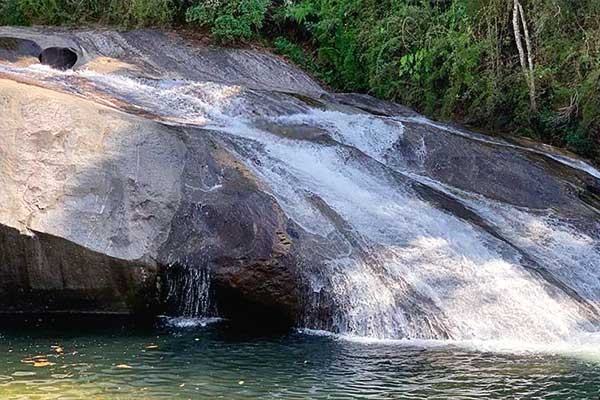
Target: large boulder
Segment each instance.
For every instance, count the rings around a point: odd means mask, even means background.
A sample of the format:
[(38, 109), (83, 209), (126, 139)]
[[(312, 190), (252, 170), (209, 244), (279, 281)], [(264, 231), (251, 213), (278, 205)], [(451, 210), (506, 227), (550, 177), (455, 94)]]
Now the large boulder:
[(245, 315), (243, 307), (230, 307), (229, 303), (263, 306), (278, 311), (289, 322), (299, 308), (294, 263), (279, 264), (288, 257), (290, 242), (287, 232), (287, 220), (272, 197), (265, 193), (253, 175), (206, 131), (170, 127), (68, 95), (7, 80), (0, 80), (0, 103), (4, 120), (0, 134), (0, 210), (2, 254), (0, 264), (3, 278), (0, 293), (4, 310), (31, 311), (42, 308), (48, 311), (144, 311), (156, 306), (161, 293), (161, 275), (167, 274), (166, 269), (211, 267), (223, 310), (227, 313)]
[[(195, 46), (176, 36), (152, 31), (119, 32), (82, 30), (0, 28), (0, 57), (0, 182), (0, 312), (81, 311), (195, 316), (216, 314), (233, 318), (301, 326), (376, 337), (463, 338), (563, 337), (568, 330), (594, 330), (600, 319), (600, 293), (597, 282), (600, 261), (598, 219), (600, 212), (600, 172), (582, 161), (554, 150), (534, 148), (432, 122), (401, 106), (364, 95), (329, 94), (305, 74), (273, 55), (247, 50), (228, 50)], [(74, 69), (66, 72), (36, 65), (38, 53), (56, 56), (54, 67)]]

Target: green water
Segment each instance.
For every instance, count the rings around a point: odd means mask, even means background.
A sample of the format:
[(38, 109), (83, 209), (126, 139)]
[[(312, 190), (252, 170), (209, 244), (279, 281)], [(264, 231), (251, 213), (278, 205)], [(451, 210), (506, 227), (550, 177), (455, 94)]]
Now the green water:
[[(167, 327), (135, 328), (128, 326), (92, 326), (86, 322), (74, 321), (67, 325), (0, 328), (0, 399), (319, 399), (478, 399), (485, 398), (600, 399), (600, 362), (550, 354), (505, 354), (467, 350), (446, 346), (429, 348), (393, 343), (360, 343), (333, 338), (295, 333), (273, 334), (240, 334), (241, 330), (222, 323), (187, 329)], [(34, 356), (42, 356), (53, 365), (37, 366), (23, 362)]]

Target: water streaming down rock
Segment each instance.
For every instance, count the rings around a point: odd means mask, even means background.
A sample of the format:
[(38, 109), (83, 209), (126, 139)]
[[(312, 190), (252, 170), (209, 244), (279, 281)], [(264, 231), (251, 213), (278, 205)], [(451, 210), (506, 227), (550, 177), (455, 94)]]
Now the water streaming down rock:
[(174, 316), (189, 318), (207, 318), (214, 317), (218, 314), (211, 300), (210, 285), (210, 271), (206, 268), (172, 265), (167, 268), (166, 273), (166, 282), (167, 288), (166, 301), (169, 305), (170, 313)]
[[(511, 340), (529, 343), (574, 341), (600, 331), (600, 232), (597, 169), (570, 156), (506, 142), (428, 121), (401, 107), (362, 96), (326, 94), (304, 76), (288, 80), (284, 73), (269, 87), (248, 77), (198, 76), (198, 65), (173, 67), (171, 60), (177, 52), (154, 55), (141, 45), (131, 51), (134, 41), (122, 35), (78, 32), (68, 38), (86, 51), (89, 64), (63, 73), (38, 66), (2, 65), (2, 74), (71, 93), (181, 129), (182, 141), (216, 149), (214, 159), (235, 158), (236, 179), (204, 154), (185, 162), (183, 193), (177, 214), (186, 220), (171, 224), (166, 265), (171, 265), (172, 248), (193, 256), (202, 263), (176, 263), (168, 272), (168, 298), (182, 316), (196, 317), (215, 314), (210, 293), (227, 292), (226, 301), (281, 302), (299, 325), (348, 334), (382, 338), (401, 338), (479, 340)], [(93, 62), (103, 56), (114, 55), (117, 44), (139, 59), (118, 53), (124, 70), (107, 72)], [(222, 227), (217, 240), (209, 235), (211, 228), (240, 224), (235, 232)], [(253, 182), (251, 193), (235, 182), (240, 176)], [(268, 279), (275, 276), (286, 283), (278, 286)], [(228, 214), (216, 212), (226, 202)], [(231, 245), (229, 249), (220, 248), (222, 241)], [(25, 39), (36, 35), (26, 30)], [(237, 195), (231, 204), (226, 196)]]

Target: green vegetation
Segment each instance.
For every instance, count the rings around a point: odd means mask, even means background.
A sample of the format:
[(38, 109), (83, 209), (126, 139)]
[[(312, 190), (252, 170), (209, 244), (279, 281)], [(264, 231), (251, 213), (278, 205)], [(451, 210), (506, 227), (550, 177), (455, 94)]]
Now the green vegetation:
[(337, 90), (366, 92), (408, 105), (437, 119), (454, 119), (482, 129), (511, 132), (569, 148), (587, 157), (597, 157), (600, 146), (600, 1), (593, 0), (278, 0), (41, 0), (0, 0), (0, 24), (49, 24), (72, 25), (99, 23), (128, 27), (184, 25), (206, 31), (219, 43), (259, 40), (266, 42)]
[(15, 25), (15, 24), (24, 25), (34, 24), (39, 25), (82, 25), (96, 23), (129, 27), (155, 26), (160, 27), (165, 27), (170, 25), (177, 12), (174, 1), (168, 0), (81, 0), (77, 1), (71, 0), (0, 0), (0, 24)]
[(254, 34), (259, 31), (263, 24), (270, 0), (230, 0), (225, 2), (217, 0), (209, 0), (200, 2), (188, 8), (186, 12), (186, 21), (191, 24), (196, 24), (200, 26), (209, 27), (211, 33), (216, 40), (223, 42), (230, 42), (240, 39), (251, 39)]

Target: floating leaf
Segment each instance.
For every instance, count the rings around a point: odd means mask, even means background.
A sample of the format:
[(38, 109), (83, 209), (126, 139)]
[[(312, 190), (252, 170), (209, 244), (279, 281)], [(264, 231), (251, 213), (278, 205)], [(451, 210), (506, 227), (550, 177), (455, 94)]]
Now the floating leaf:
[(47, 360), (38, 360), (40, 361), (35, 361), (35, 362), (33, 365), (33, 366), (38, 368), (41, 367), (46, 367), (54, 365), (54, 363), (50, 362)]
[(27, 364), (31, 364), (35, 367), (41, 367), (49, 365), (53, 365), (55, 364), (49, 362), (47, 356), (43, 355), (38, 355), (31, 357), (27, 357), (21, 360), (21, 362)]
[(133, 367), (129, 365), (125, 364), (120, 364), (116, 365), (116, 368), (123, 369), (132, 369)]
[(63, 347), (59, 346), (51, 346), (51, 348), (55, 353), (59, 354), (63, 354), (64, 352), (64, 351)]

